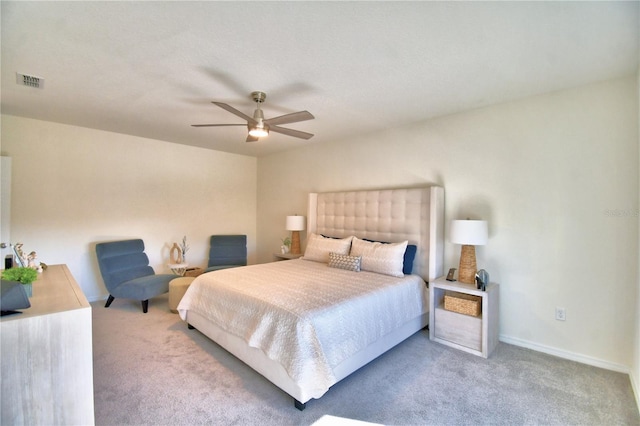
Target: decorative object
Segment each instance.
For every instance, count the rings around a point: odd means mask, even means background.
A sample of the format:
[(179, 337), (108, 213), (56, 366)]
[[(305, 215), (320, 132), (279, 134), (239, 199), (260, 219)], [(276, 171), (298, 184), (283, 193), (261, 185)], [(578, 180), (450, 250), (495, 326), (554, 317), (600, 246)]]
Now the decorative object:
[(455, 278), (455, 274), (456, 268), (450, 268), (446, 278), (447, 281), (451, 281), (452, 282), (456, 281)]
[(27, 259), (22, 249), (23, 244), (21, 243), (15, 243), (17, 244), (13, 245), (13, 250), (15, 254), (16, 265), (20, 267), (24, 267), (27, 266)]
[(203, 268), (193, 267), (191, 268), (187, 268), (183, 276), (186, 277), (196, 277), (204, 273), (204, 269)]
[(281, 252), (281, 254), (286, 254), (290, 252), (291, 243), (291, 239), (289, 237), (285, 237), (287, 238), (282, 239)]
[(23, 285), (28, 297), (31, 297), (33, 294), (32, 288), (32, 284), (38, 277), (38, 273), (35, 269), (28, 267), (21, 266), (8, 269), (3, 271), (1, 276), (3, 280), (20, 282)]
[(361, 256), (352, 256), (329, 252), (329, 261), (328, 266), (330, 267), (358, 272), (361, 270)]
[(293, 254), (301, 254), (300, 239), (300, 231), (305, 230), (305, 217), (303, 216), (293, 215), (295, 216), (287, 216), (286, 221), (286, 230), (292, 231), (291, 242), (291, 248), (290, 252)]
[(171, 264), (178, 264), (182, 263), (182, 253), (180, 248), (177, 243), (176, 244), (175, 242), (170, 250), (170, 260)]
[(181, 263), (185, 263), (186, 261), (186, 253), (189, 249), (190, 248), (187, 244), (187, 237), (185, 236), (183, 236), (182, 242), (180, 246), (181, 253), (182, 257)]
[(450, 291), (446, 291), (444, 298), (444, 309), (454, 312), (477, 317), (481, 314), (481, 304), (482, 298), (478, 296)]
[(483, 291), (486, 291), (486, 288), (489, 283), (490, 278), (488, 272), (483, 269), (481, 269), (475, 274), (476, 284), (477, 288)]
[(453, 220), (451, 224), (450, 235), (450, 241), (455, 244), (462, 244), (459, 268), (459, 275), (458, 280), (463, 283), (470, 284), (475, 284), (475, 277), (477, 270), (475, 251), (475, 245), (486, 245), (488, 238), (488, 229), (487, 222), (482, 220), (465, 220)]

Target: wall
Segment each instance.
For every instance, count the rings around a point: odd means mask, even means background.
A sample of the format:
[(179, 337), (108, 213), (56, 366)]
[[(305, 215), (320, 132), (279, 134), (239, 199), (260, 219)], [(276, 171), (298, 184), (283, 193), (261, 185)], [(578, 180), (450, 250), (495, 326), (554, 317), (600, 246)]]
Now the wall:
[(173, 242), (180, 242), (185, 235), (190, 246), (186, 261), (195, 266), (205, 266), (209, 247), (208, 236), (217, 233), (247, 233), (249, 243), (249, 262), (255, 262), (256, 233), (256, 184), (257, 160), (253, 158), (90, 129), (2, 115), (2, 155), (12, 156), (12, 220), (11, 235), (14, 242), (22, 242), (27, 251), (36, 250), (39, 261), (50, 264), (66, 263), (89, 300), (106, 298), (107, 293), (99, 273), (95, 256), (96, 242), (130, 238), (143, 238), (152, 268), (158, 273), (168, 273), (169, 250)]
[[(329, 144), (313, 145), (260, 159), (258, 166), (258, 215), (259, 261), (268, 261), (285, 235), (284, 216), (306, 211), (307, 192), (399, 187), (436, 184), (445, 186), (446, 220), (470, 217), (489, 220), (490, 234), (488, 245), (477, 248), (478, 266), (489, 271), (493, 281), (500, 283), (500, 337), (504, 341), (627, 373), (632, 362), (638, 293), (638, 221), (632, 213), (638, 210), (638, 106), (635, 76), (443, 117), (382, 133)], [(458, 266), (460, 247), (446, 243), (445, 268)], [(566, 322), (555, 320), (555, 307), (566, 308)]]
[[(638, 264), (638, 278), (637, 285), (636, 308), (635, 331), (633, 362), (631, 373), (631, 380), (635, 393), (637, 403), (640, 409), (640, 261)], [(637, 124), (639, 128), (639, 134), (640, 132), (640, 69), (637, 75), (638, 80), (637, 91), (638, 113), (638, 119)], [(637, 218), (640, 222), (640, 211)], [(638, 143), (640, 147), (640, 134), (639, 136)], [(640, 246), (640, 234), (638, 237)], [(639, 186), (639, 193), (640, 191), (640, 184)]]

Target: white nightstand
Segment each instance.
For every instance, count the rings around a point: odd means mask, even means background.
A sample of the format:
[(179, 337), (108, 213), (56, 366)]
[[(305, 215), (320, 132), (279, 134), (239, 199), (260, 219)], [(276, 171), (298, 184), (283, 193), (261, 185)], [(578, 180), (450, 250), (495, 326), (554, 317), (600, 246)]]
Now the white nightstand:
[(286, 254), (280, 253), (273, 253), (273, 254), (275, 261), (288, 260), (295, 259), (299, 258), (303, 256), (303, 254), (299, 254), (285, 253)]
[[(499, 288), (498, 284), (490, 283), (484, 291), (477, 289), (475, 285), (461, 283), (457, 281), (451, 282), (442, 277), (429, 283), (430, 293), (429, 335), (431, 340), (483, 357), (488, 358), (498, 343)], [(481, 297), (481, 312), (479, 316), (466, 315), (444, 309), (444, 297), (446, 292), (451, 292), (477, 296)]]

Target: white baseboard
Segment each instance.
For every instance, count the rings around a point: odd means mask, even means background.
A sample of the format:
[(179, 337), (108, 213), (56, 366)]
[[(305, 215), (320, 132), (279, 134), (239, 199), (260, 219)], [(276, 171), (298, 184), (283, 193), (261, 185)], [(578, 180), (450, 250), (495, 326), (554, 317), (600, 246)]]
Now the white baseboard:
[(638, 381), (640, 378), (636, 378), (633, 373), (630, 373), (629, 375), (633, 391), (636, 398), (636, 402), (638, 407), (639, 412), (640, 410), (640, 389)]
[(562, 358), (601, 368), (626, 374), (629, 376), (638, 409), (640, 412), (640, 387), (639, 378), (634, 377), (632, 369), (628, 366), (610, 362), (587, 356), (539, 344), (524, 340), (503, 335), (499, 335), (499, 340), (506, 343), (526, 348), (540, 352), (545, 353)]
[[(627, 374), (631, 379), (631, 370), (629, 366), (627, 366), (599, 359), (568, 351), (562, 350), (517, 338), (509, 337), (511, 336), (500, 335), (499, 340), (506, 343), (534, 350), (540, 352), (545, 353), (566, 359), (597, 367)], [(636, 391), (636, 397), (638, 394)]]

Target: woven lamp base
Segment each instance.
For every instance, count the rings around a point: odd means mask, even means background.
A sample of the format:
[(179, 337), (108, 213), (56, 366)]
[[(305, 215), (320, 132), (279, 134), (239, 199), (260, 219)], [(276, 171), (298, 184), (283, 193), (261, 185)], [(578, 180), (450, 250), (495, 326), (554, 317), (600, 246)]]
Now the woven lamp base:
[(477, 268), (475, 252), (475, 246), (471, 245), (462, 245), (461, 252), (460, 262), (459, 267), (459, 282), (470, 284), (475, 284), (475, 275), (477, 271)]
[(291, 254), (301, 254), (300, 235), (300, 231), (292, 231), (291, 244)]

